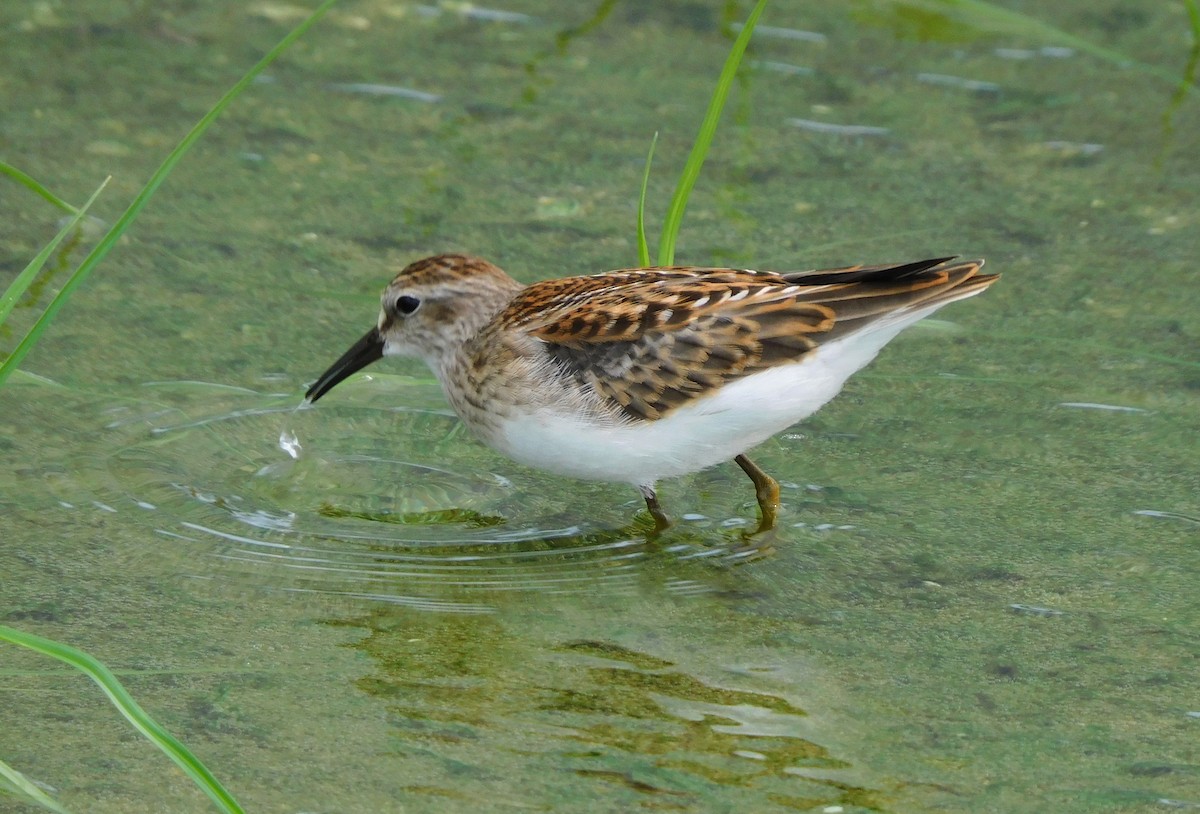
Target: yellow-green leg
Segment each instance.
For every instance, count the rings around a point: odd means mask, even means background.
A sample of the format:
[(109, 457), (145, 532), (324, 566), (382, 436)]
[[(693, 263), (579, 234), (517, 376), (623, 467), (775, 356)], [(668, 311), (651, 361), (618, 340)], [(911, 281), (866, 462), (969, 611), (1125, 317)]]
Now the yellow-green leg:
[(734, 458), (737, 463), (750, 478), (755, 485), (758, 504), (761, 512), (761, 521), (756, 533), (761, 533), (772, 529), (775, 524), (780, 503), (780, 490), (778, 482), (768, 475), (745, 455), (741, 454)]
[(669, 519), (663, 511), (657, 499), (656, 493), (652, 485), (640, 485), (638, 488), (645, 500), (647, 506), (647, 510), (655, 521), (655, 527), (652, 533), (656, 535), (669, 527), (671, 523)]

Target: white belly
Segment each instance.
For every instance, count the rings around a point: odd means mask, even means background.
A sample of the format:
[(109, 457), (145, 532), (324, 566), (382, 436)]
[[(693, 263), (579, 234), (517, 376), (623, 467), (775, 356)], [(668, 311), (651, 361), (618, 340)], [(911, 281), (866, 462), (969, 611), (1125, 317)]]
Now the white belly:
[(839, 392), (849, 376), (870, 362), (899, 331), (929, 312), (914, 312), (888, 324), (824, 345), (797, 363), (769, 369), (734, 382), (658, 420), (601, 426), (548, 408), (507, 418), (490, 442), (495, 448), (526, 465), (582, 479), (651, 485), (659, 479), (694, 472), (731, 459), (815, 412)]

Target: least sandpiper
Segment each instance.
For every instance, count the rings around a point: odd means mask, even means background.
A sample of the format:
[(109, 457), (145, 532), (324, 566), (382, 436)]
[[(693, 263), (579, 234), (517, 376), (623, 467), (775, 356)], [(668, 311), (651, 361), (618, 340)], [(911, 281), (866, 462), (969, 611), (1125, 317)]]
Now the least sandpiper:
[(869, 363), (899, 331), (948, 303), (981, 293), (999, 277), (980, 273), (983, 261), (954, 262), (949, 257), (901, 264), (778, 273), (740, 269), (684, 267), (628, 269), (521, 285), (498, 267), (479, 258), (450, 253), (420, 260), (403, 269), (385, 289), (378, 322), (307, 390), (306, 401), (315, 402), (346, 377), (384, 356), (420, 357), (434, 372), (455, 412), (482, 441), (523, 464), (576, 478), (631, 483), (639, 489), (659, 530), (669, 525), (655, 494), (655, 482), (733, 459), (753, 481), (761, 514), (760, 532), (773, 527), (779, 506), (779, 484), (745, 456), (746, 451), (817, 410), (837, 394), (849, 376)]

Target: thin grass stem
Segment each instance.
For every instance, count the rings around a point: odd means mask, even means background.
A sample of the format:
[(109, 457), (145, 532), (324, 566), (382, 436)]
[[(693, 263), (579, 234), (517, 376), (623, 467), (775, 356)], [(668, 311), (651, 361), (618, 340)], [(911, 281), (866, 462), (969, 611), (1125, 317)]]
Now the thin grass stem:
[(655, 131), (646, 159), (637, 210), (637, 235), (639, 266), (644, 267), (650, 266), (650, 254), (645, 231), (645, 203), (653, 156), (659, 133)]
[(20, 184), (26, 187), (55, 206), (70, 214), (77, 213), (76, 208), (51, 192), (45, 187), (26, 173), (0, 160), (0, 175), (7, 175)]
[(21, 773), (4, 762), (0, 760), (0, 791), (9, 791), (20, 799), (43, 807), (57, 814), (70, 814), (64, 807)]
[(710, 147), (731, 87), (756, 24), (769, 0), (759, 0), (752, 11), (735, 41), (722, 70), (708, 108), (673, 195), (664, 223), (659, 246), (658, 265), (669, 266), (674, 263), (675, 244), (690, 194), (700, 173)]
[(96, 683), (122, 715), (140, 732), (151, 741), (192, 778), (218, 807), (231, 814), (242, 814), (243, 810), (233, 797), (216, 778), (187, 748), (160, 725), (134, 700), (111, 671), (100, 661), (84, 651), (56, 641), (0, 625), (0, 640), (23, 646), (42, 654), (61, 660), (84, 673)]
[(116, 243), (136, 218), (154, 193), (186, 153), (228, 105), (242, 93), (261, 72), (323, 16), (338, 0), (325, 0), (311, 15), (290, 32), (236, 83), (229, 89), (168, 155), (125, 211), (74, 271), (0, 368), (0, 384), (23, 359), (36, 343), (55, 316), (73, 292), (90, 274)]
[[(61, 242), (80, 222), (88, 210), (112, 178), (110, 177), (104, 180), (82, 207), (75, 210), (73, 215), (48, 244), (40, 251), (11, 283), (0, 297), (0, 325), (3, 325), (18, 300), (30, 286), (38, 273)], [(6, 363), (0, 370), (0, 385), (11, 374)]]

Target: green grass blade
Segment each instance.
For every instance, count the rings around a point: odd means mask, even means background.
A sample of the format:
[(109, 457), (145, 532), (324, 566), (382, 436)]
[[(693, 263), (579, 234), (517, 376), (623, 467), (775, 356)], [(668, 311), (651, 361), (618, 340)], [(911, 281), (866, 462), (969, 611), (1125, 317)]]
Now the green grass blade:
[(76, 208), (55, 195), (29, 175), (12, 166), (0, 161), (0, 174), (9, 176), (17, 182), (26, 187), (57, 207), (69, 213), (76, 213)]
[[(1114, 50), (1094, 43), (1064, 31), (1027, 14), (1005, 8), (985, 0), (889, 0), (892, 5), (924, 9), (971, 27), (991, 33), (1006, 33), (1040, 39), (1068, 47), (1123, 67), (1128, 67), (1165, 81), (1174, 86), (1179, 84), (1180, 76), (1161, 67), (1140, 61)], [(1194, 84), (1186, 82), (1185, 93), (1197, 90)], [(1189, 15), (1193, 0), (1185, 0), (1189, 5)]]
[(0, 625), (0, 640), (24, 646), (44, 655), (59, 659), (84, 673), (98, 685), (126, 719), (190, 776), (218, 807), (231, 814), (243, 814), (243, 810), (232, 796), (200, 761), (181, 743), (148, 715), (124, 688), (113, 673), (101, 662), (85, 652), (65, 644)]
[(646, 160), (639, 198), (637, 213), (637, 235), (639, 266), (644, 267), (650, 266), (650, 256), (645, 229), (645, 203), (653, 156), (658, 136), (657, 130), (652, 139)]
[(313, 13), (288, 34), (237, 82), (218, 101), (188, 133), (162, 163), (126, 210), (80, 264), (0, 368), (0, 386), (32, 348), (70, 295), (86, 278), (117, 242), (182, 157), (232, 101), (238, 97), (265, 68), (324, 15), (338, 0), (325, 0)]
[[(68, 222), (11, 283), (0, 298), (0, 324), (2, 326), (18, 300), (32, 283), (38, 273), (61, 242), (80, 222), (88, 210), (111, 179), (110, 175), (95, 191), (82, 208), (76, 210)], [(0, 384), (4, 376), (0, 373)]]
[(1195, 0), (1183, 0), (1189, 17), (1189, 21), (1194, 43), (1200, 43), (1200, 4)]
[(669, 266), (674, 262), (675, 244), (690, 194), (699, 175), (713, 138), (730, 89), (756, 24), (767, 4), (767, 0), (759, 0), (750, 14), (736, 40), (722, 70), (704, 119), (674, 192), (663, 227), (659, 248), (658, 265)]
[(0, 791), (9, 791), (23, 801), (39, 805), (57, 814), (70, 814), (67, 810), (40, 788), (21, 773), (4, 762), (0, 760)]

